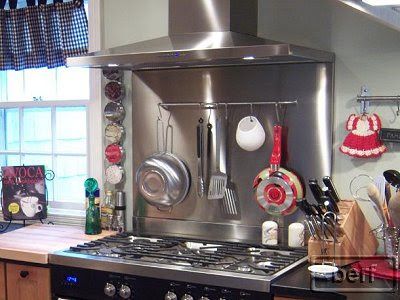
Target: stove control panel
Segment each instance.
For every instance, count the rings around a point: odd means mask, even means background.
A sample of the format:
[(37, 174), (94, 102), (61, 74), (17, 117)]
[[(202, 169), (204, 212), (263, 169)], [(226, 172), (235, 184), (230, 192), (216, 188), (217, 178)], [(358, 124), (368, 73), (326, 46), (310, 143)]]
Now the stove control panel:
[(232, 289), (209, 285), (204, 285), (151, 278), (84, 269), (59, 266), (52, 266), (51, 270), (52, 274), (52, 295), (55, 299), (60, 298), (76, 298), (86, 300), (119, 300), (123, 299), (134, 300), (146, 300), (151, 299), (158, 300), (257, 300), (259, 299), (268, 300), (273, 298), (270, 294), (244, 290)]

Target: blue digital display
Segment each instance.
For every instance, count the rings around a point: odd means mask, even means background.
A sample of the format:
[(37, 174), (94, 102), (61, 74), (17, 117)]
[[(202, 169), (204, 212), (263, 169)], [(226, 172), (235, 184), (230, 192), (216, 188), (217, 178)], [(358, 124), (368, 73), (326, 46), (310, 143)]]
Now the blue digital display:
[(66, 282), (71, 283), (76, 283), (74, 284), (78, 283), (78, 278), (75, 276), (66, 276)]

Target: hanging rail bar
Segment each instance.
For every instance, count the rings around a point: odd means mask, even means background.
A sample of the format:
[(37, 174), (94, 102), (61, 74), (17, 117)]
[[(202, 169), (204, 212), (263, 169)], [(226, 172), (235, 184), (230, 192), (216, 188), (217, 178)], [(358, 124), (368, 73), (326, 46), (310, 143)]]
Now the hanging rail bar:
[(260, 105), (287, 105), (298, 104), (297, 100), (293, 100), (295, 101), (288, 101), (254, 102), (215, 102), (211, 103), (199, 102), (175, 103), (161, 103), (157, 104), (162, 108), (167, 109), (170, 107), (188, 107), (193, 106), (204, 109), (215, 109), (219, 107), (232, 106), (239, 106)]
[(376, 102), (382, 101), (380, 102), (389, 101), (400, 101), (400, 95), (398, 96), (364, 96), (358, 95), (357, 98), (357, 102), (369, 101), (371, 102), (378, 101)]

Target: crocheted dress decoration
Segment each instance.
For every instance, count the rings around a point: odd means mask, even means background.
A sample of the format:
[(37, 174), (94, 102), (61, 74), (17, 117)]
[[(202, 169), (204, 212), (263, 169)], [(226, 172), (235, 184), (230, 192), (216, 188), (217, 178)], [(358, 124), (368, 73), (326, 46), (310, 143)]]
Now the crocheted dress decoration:
[(367, 114), (359, 115), (351, 114), (346, 123), (346, 129), (351, 132), (346, 137), (340, 149), (341, 152), (350, 156), (358, 158), (372, 158), (381, 156), (387, 149), (385, 145), (380, 141), (378, 133), (381, 128), (381, 119), (375, 114)]

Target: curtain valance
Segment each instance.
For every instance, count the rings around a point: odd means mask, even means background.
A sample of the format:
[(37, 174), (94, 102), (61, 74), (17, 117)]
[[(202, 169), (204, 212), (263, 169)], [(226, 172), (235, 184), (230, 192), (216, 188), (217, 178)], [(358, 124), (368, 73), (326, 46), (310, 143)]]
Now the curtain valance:
[(66, 57), (77, 56), (87, 53), (88, 45), (88, 24), (86, 14), (82, 0), (77, 0), (66, 2), (56, 0), (51, 4), (46, 4), (45, 0), (39, 0), (39, 5), (35, 5), (35, 0), (27, 0), (27, 6), (23, 8), (16, 8), (17, 4), (16, 0), (10, 0), (9, 5), (10, 9), (4, 9), (6, 0), (0, 0), (0, 70), (18, 70), (43, 67), (53, 68), (65, 65)]

